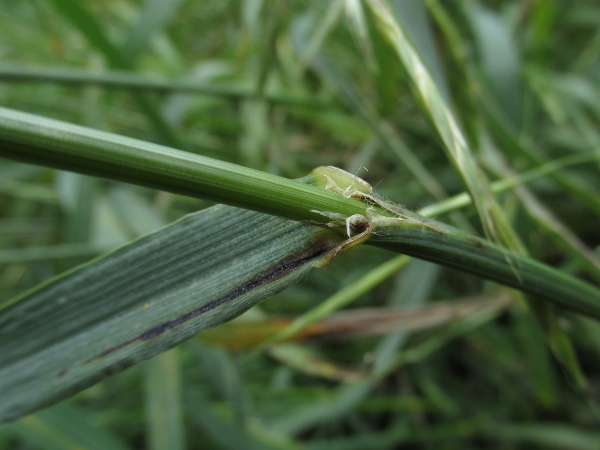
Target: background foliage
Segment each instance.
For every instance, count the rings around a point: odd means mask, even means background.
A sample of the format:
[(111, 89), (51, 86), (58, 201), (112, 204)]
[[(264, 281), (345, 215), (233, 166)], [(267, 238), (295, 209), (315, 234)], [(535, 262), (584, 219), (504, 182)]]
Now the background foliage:
[[(597, 323), (568, 314), (542, 328), (515, 292), (461, 273), (363, 246), (336, 259), (331, 265), (266, 302), (247, 317), (202, 334), (186, 344), (104, 382), (63, 403), (0, 428), (0, 448), (391, 448), (407, 442), (416, 447), (597, 448), (600, 330)], [(336, 165), (367, 179), (385, 197), (417, 210), (464, 190), (463, 173), (450, 163), (428, 110), (440, 111), (420, 96), (375, 13), (378, 2), (223, 1), (95, 1), (55, 0), (0, 3), (0, 103), (5, 106), (164, 144), (291, 178), (301, 177), (318, 165)], [(532, 257), (597, 284), (600, 278), (598, 217), (600, 213), (599, 141), (599, 3), (590, 0), (574, 3), (553, 1), (427, 2), (389, 1), (390, 8), (429, 68), (438, 89), (456, 114), (476, 157), (490, 179), (503, 181), (518, 173), (544, 170), (547, 175), (497, 197), (502, 212)], [(83, 261), (210, 203), (129, 185), (2, 160), (0, 167), (0, 303)], [(327, 322), (305, 328), (299, 343), (258, 346), (297, 316), (325, 301)], [(485, 233), (472, 207), (437, 218), (468, 230)], [(553, 325), (571, 339), (577, 362), (563, 360)], [(352, 302), (344, 314), (333, 311)]]

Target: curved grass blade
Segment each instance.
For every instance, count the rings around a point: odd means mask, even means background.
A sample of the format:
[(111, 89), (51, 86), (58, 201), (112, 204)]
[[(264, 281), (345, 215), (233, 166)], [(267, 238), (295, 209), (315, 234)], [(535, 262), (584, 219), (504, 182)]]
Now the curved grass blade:
[(411, 42), (403, 25), (396, 18), (386, 2), (382, 0), (368, 0), (367, 2), (382, 33), (388, 40), (396, 51), (406, 70), (415, 85), (430, 116), (443, 142), (446, 153), (464, 182), (476, 208), (487, 237), (496, 242), (514, 250), (521, 250), (521, 245), (516, 235), (506, 220), (487, 186), (487, 180), (477, 164), (470, 147), (460, 127), (456, 118), (443, 98), (439, 88), (433, 78), (419, 53)]
[(488, 241), (439, 223), (422, 218), (415, 220), (397, 220), (381, 219), (382, 225), (378, 226), (375, 218), (374, 235), (369, 242), (379, 247), (385, 248), (486, 278), (537, 296), (541, 296), (553, 304), (562, 308), (600, 319), (600, 289), (536, 261), (514, 253), (509, 254), (513, 264), (506, 262), (506, 250)]
[(219, 205), (185, 217), (171, 225), (122, 247), (107, 255), (58, 277), (23, 295), (0, 309), (0, 422), (13, 419), (75, 393), (110, 375), (177, 345), (201, 331), (233, 318), (262, 300), (300, 279), (338, 243), (339, 238), (327, 230), (283, 220), (257, 213)]

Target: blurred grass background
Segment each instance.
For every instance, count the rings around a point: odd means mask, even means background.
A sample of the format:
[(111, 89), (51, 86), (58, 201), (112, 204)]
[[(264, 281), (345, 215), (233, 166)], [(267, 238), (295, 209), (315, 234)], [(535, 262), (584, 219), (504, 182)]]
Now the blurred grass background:
[[(91, 388), (72, 399), (0, 428), (0, 449), (49, 448), (315, 448), (339, 449), (388, 448), (599, 448), (600, 325), (587, 319), (563, 314), (555, 325), (571, 338), (582, 374), (555, 359), (542, 328), (513, 291), (458, 272), (362, 246), (236, 320)], [(292, 178), (302, 177), (318, 165), (336, 165), (367, 180), (386, 198), (417, 210), (464, 190), (461, 178), (442, 151), (443, 145), (406, 71), (366, 4), (357, 0), (307, 1), (60, 0), (19, 2), (11, 0), (0, 3), (0, 105), (164, 144)], [(600, 26), (598, 1), (429, 1), (387, 2), (424, 60), (438, 88), (460, 122), (476, 158), (492, 181), (506, 180), (518, 173), (545, 169), (545, 175), (496, 198), (530, 256), (597, 284), (600, 280), (600, 165)], [(105, 180), (2, 160), (0, 166), (0, 302), (96, 255), (209, 204), (205, 202)], [(325, 301), (336, 306), (325, 312), (326, 321), (308, 326), (292, 343), (256, 347), (295, 318)], [(437, 218), (483, 234), (473, 207)], [(333, 311), (352, 302), (345, 313)]]

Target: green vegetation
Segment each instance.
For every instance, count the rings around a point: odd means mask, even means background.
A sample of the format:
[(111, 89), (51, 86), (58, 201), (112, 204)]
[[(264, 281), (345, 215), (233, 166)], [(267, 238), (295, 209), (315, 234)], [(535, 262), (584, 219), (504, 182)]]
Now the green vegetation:
[(0, 402), (0, 445), (0, 450), (22, 448), (397, 448), (405, 444), (421, 448), (596, 448), (598, 440), (598, 359), (600, 336), (600, 142), (598, 5), (593, 2), (405, 2), (394, 0), (307, 2), (264, 1), (226, 2), (53, 0), (49, 2), (7, 2), (0, 7), (0, 158)]

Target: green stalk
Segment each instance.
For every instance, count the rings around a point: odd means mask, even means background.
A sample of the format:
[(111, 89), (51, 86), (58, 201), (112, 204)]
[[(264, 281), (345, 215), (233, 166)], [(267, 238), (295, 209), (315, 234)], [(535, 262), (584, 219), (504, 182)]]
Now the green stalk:
[[(373, 227), (372, 244), (480, 276), (545, 298), (557, 306), (600, 319), (600, 290), (588, 284), (528, 258), (520, 256), (484, 240), (378, 200), (376, 195), (364, 200), (348, 198), (339, 193), (228, 163), (137, 140), (11, 110), (0, 108), (0, 156), (120, 180), (200, 198), (204, 198), (295, 220), (310, 221), (323, 226), (332, 225), (331, 217), (346, 218), (357, 214), (370, 217)], [(337, 232), (345, 234), (345, 222), (336, 219)], [(348, 181), (355, 187), (361, 185), (348, 173)], [(397, 214), (405, 219), (395, 218)]]
[(441, 224), (437, 222), (430, 222), (435, 228), (417, 222), (397, 220), (397, 224), (387, 224), (376, 228), (371, 244), (473, 274), (520, 290), (546, 299), (556, 306), (590, 316), (600, 320), (600, 290), (591, 285), (529, 258), (515, 254), (488, 241)]
[(295, 220), (315, 221), (322, 224), (330, 221), (327, 217), (314, 211), (333, 211), (349, 216), (355, 214), (365, 214), (367, 205), (360, 201), (346, 198), (342, 195), (313, 186), (233, 164), (138, 140), (0, 107), (0, 156), (22, 161), (131, 183), (254, 210)]

